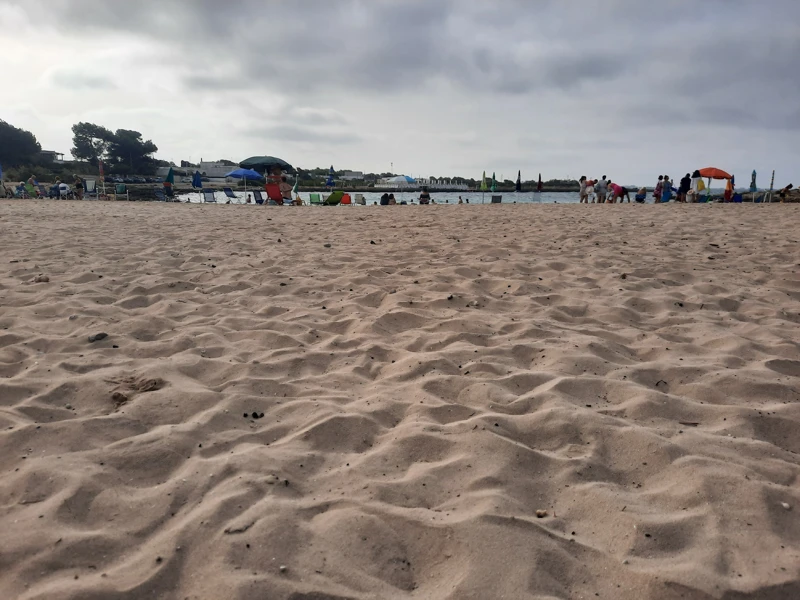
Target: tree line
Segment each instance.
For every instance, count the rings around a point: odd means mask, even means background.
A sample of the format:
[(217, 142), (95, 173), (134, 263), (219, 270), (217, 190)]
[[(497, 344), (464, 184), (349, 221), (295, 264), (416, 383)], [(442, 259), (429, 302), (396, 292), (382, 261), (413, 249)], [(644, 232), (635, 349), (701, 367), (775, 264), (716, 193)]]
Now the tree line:
[[(151, 140), (145, 140), (140, 132), (124, 129), (110, 130), (97, 124), (80, 122), (72, 126), (73, 138), (73, 147), (70, 152), (76, 161), (84, 161), (93, 167), (95, 173), (102, 159), (106, 173), (153, 175), (160, 166), (171, 164), (154, 158), (158, 148)], [(0, 119), (0, 165), (9, 175), (19, 173), (31, 173), (40, 177), (45, 177), (49, 174), (58, 174), (65, 169), (54, 164), (41, 154), (42, 148), (35, 135), (29, 131), (14, 126)], [(25, 179), (30, 175), (25, 175), (21, 179)]]

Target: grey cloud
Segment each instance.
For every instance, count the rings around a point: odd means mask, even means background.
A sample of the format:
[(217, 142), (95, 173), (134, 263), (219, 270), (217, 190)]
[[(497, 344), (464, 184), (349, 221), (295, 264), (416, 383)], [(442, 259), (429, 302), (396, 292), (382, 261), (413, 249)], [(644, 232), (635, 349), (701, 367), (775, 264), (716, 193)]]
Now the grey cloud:
[(92, 74), (79, 71), (61, 70), (57, 70), (50, 74), (48, 83), (55, 87), (65, 89), (77, 91), (89, 91), (112, 90), (118, 87), (110, 78), (102, 75)]
[(308, 127), (292, 125), (272, 125), (268, 126), (247, 129), (247, 133), (250, 137), (263, 138), (288, 142), (310, 142), (323, 143), (352, 144), (361, 141), (361, 137), (351, 132), (339, 132), (322, 130), (318, 130)]

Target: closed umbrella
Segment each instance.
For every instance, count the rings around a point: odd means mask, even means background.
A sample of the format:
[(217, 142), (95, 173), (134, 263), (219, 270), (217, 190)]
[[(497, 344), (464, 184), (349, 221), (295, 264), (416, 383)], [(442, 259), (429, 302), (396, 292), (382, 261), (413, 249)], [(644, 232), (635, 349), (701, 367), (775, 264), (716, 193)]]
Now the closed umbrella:
[(515, 190), (516, 192), (520, 192), (522, 191), (521, 172), (522, 171), (518, 171), (518, 177), (516, 183)]
[(482, 191), (482, 204), (484, 203), (485, 193), (488, 190), (485, 171), (484, 170), (482, 177), (480, 187), (481, 193)]
[(334, 176), (335, 178), (335, 171), (333, 165), (330, 166), (328, 177), (325, 184), (327, 188), (328, 187), (333, 188), (335, 185)]
[(245, 196), (247, 193), (247, 180), (255, 181), (259, 181), (263, 179), (263, 176), (257, 172), (251, 169), (240, 168), (229, 173), (224, 176), (244, 180), (245, 186)]
[(537, 192), (542, 192), (543, 186), (542, 177), (540, 172), (537, 185)]
[(174, 196), (174, 172), (172, 167), (170, 167), (167, 175), (163, 183), (165, 195), (170, 198)]
[(493, 171), (491, 186), (491, 188), (490, 188), (493, 194), (496, 190), (496, 179), (495, 174)]

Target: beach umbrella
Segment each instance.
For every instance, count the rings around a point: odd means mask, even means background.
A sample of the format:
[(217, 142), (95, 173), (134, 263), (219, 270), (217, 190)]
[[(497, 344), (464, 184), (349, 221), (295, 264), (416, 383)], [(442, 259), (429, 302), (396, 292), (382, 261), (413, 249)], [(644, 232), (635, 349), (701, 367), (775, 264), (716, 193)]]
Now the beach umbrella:
[(720, 169), (712, 167), (701, 169), (699, 171), (701, 177), (711, 179), (724, 180), (728, 180), (732, 179), (732, 175)]
[(291, 192), (292, 196), (292, 197), (296, 198), (299, 197), (299, 177), (298, 175), (295, 179), (293, 187)]
[(232, 171), (224, 176), (244, 180), (245, 185), (244, 188), (245, 196), (247, 193), (247, 180), (256, 181), (260, 181), (265, 178), (259, 173), (251, 169), (240, 168)]
[(773, 169), (771, 180), (768, 196), (767, 194), (768, 199), (769, 197), (769, 201), (771, 204), (774, 187), (774, 182), (775, 172)]
[(483, 204), (484, 200), (485, 193), (488, 189), (486, 178), (486, 173), (484, 170), (482, 177), (480, 186), (480, 190), (482, 193), (482, 202)]
[(271, 156), (254, 156), (242, 161), (239, 166), (246, 169), (252, 169), (267, 173), (273, 170), (274, 167), (278, 167), (284, 172), (294, 174), (295, 170), (293, 166), (287, 162), (279, 158)]
[(491, 186), (491, 188), (490, 188), (493, 193), (496, 191), (496, 179), (495, 174), (493, 171)]
[(543, 188), (543, 185), (541, 173), (539, 175), (537, 187), (537, 192), (541, 192)]
[(192, 187), (196, 189), (201, 189), (203, 188), (202, 177), (199, 171), (195, 171), (195, 172), (192, 178)]
[(516, 182), (515, 191), (517, 192), (521, 192), (522, 190), (521, 171), (518, 171), (518, 177)]

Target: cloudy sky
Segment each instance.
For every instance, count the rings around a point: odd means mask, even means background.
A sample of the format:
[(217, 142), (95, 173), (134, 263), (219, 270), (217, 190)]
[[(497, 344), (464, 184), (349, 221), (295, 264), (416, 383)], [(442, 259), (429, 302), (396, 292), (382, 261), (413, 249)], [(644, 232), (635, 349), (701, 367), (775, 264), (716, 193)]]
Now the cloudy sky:
[(764, 186), (772, 169), (777, 169), (776, 183), (800, 182), (800, 75), (800, 0), (371, 0), (0, 0), (0, 71), (4, 79), (0, 118), (34, 132), (45, 148), (66, 152), (71, 148), (71, 124), (80, 121), (140, 131), (159, 146), (158, 158), (175, 161), (226, 158), (239, 161), (253, 154), (274, 154), (302, 167), (328, 166), (378, 172), (390, 170), (415, 176), (456, 175), (479, 177), (483, 170), (512, 179), (520, 168), (527, 179), (608, 175), (628, 183), (654, 184), (659, 172), (679, 176), (694, 168), (717, 166), (734, 172), (743, 185), (755, 167)]

